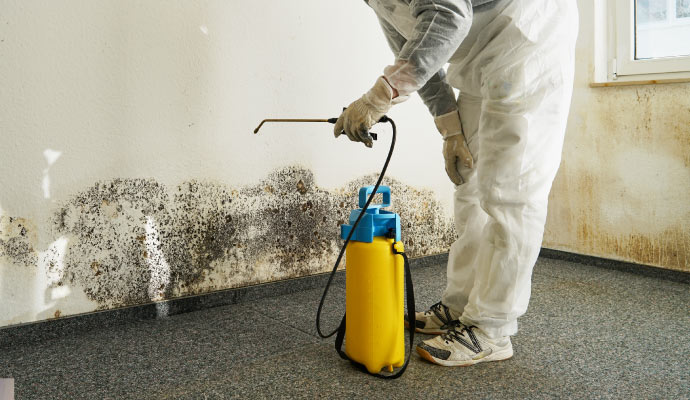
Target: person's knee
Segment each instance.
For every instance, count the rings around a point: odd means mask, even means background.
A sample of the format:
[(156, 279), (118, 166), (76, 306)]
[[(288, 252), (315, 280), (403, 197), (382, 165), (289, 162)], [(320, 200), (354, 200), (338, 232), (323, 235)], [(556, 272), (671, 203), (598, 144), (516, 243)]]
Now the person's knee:
[(497, 209), (504, 210), (523, 207), (529, 200), (529, 196), (519, 189), (519, 184), (510, 183), (502, 185), (498, 183), (494, 182), (491, 184), (482, 184), (479, 188), (479, 198), (481, 207), (490, 215)]

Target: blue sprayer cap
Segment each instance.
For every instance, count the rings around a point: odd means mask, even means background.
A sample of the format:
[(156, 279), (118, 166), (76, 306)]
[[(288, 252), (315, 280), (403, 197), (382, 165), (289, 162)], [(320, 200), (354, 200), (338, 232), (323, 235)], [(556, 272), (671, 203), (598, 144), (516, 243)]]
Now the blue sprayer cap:
[[(371, 243), (374, 236), (388, 236), (390, 232), (395, 234), (395, 242), (400, 241), (400, 219), (399, 215), (393, 212), (380, 209), (391, 205), (391, 191), (389, 186), (379, 186), (377, 193), (381, 193), (384, 201), (380, 204), (370, 204), (352, 236), (350, 240)], [(356, 220), (360, 215), (369, 195), (373, 192), (375, 186), (366, 186), (359, 190), (359, 208), (351, 211), (348, 224), (341, 225), (341, 237), (344, 241), (350, 232)]]

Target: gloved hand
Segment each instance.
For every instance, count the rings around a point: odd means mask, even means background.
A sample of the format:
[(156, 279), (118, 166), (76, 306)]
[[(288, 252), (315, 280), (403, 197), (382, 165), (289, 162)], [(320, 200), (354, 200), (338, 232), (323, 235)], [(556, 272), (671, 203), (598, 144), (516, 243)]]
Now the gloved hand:
[(464, 183), (464, 180), (461, 175), (458, 166), (458, 162), (470, 169), (473, 168), (473, 159), (466, 142), (463, 132), (459, 112), (456, 110), (435, 118), (435, 123), (444, 140), (443, 153), (445, 161), (445, 167), (447, 174), (452, 182), (457, 185)]
[(372, 137), (368, 133), (369, 129), (394, 105), (404, 100), (399, 97), (393, 100), (393, 89), (383, 77), (379, 77), (373, 87), (359, 99), (350, 104), (342, 113), (335, 124), (334, 131), (336, 139), (343, 131), (351, 141), (357, 141), (362, 142), (368, 147), (372, 147), (373, 143)]

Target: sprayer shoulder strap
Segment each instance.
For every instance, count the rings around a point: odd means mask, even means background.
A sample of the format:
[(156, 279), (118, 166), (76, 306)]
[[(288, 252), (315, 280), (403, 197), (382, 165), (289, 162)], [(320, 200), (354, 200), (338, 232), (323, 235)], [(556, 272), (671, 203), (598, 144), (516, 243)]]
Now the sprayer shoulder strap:
[(395, 379), (400, 377), (405, 371), (409, 363), (414, 345), (415, 321), (415, 308), (414, 291), (408, 256), (403, 252), (399, 252), (393, 244), (393, 253), (402, 256), (404, 260), (406, 300), (407, 306), (407, 312), (406, 316), (408, 324), (409, 338), (409, 348), (403, 365), (396, 373), (389, 375), (385, 375), (380, 373), (372, 374), (367, 370), (365, 366), (350, 359), (342, 349), (346, 328), (346, 315), (344, 314), (338, 329), (335, 344), (335, 348), (340, 357), (351, 362), (367, 373), (383, 379)]

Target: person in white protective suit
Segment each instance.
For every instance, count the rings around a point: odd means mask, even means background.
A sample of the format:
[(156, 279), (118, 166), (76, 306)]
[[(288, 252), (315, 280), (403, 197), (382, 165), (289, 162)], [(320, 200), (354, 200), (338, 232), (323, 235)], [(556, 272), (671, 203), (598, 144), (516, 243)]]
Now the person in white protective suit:
[[(447, 270), (447, 286), (440, 301), (425, 312), (416, 312), (415, 323), (418, 332), (440, 335), (420, 343), (416, 349), (422, 357), (439, 365), (453, 366), (507, 359), (514, 355), (510, 338), (517, 333), (517, 318), (526, 312), (531, 291), (531, 274), (540, 249), (546, 217), (548, 195), (559, 164), (572, 91), (575, 41), (577, 35), (578, 17), (575, 0), (364, 0), (376, 13), (395, 58), (394, 64), (386, 67), (371, 89), (342, 112), (335, 126), (335, 137), (342, 133), (370, 147), (373, 143), (367, 132), (392, 106), (417, 91), (429, 110), (442, 137), (446, 172), (456, 187), (454, 202), (455, 224), (459, 237), (451, 246)], [(452, 87), (458, 88), (460, 94), (456, 101)], [(447, 75), (443, 68), (449, 62)]]

